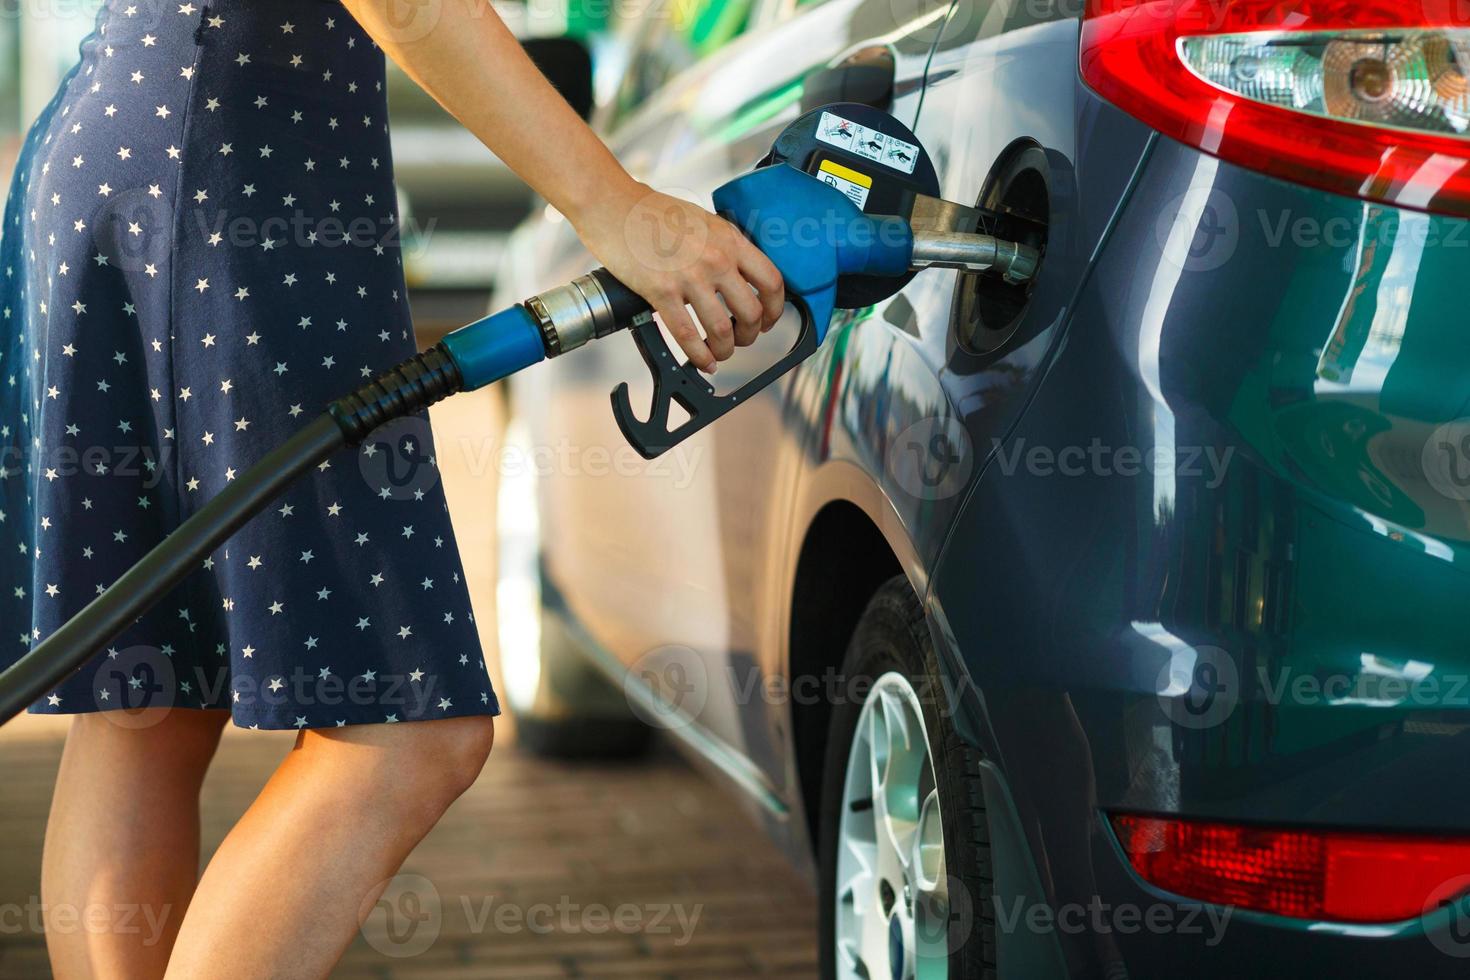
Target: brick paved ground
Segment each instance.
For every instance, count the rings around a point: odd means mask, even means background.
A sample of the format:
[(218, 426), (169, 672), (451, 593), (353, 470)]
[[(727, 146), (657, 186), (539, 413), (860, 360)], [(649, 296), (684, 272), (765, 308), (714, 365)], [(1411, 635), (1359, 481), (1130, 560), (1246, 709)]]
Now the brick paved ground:
[[(432, 908), (436, 894), (439, 911), (410, 932), (402, 915), (391, 924), (378, 914), (354, 944), (336, 976), (363, 980), (582, 977), (639, 978), (810, 976), (815, 973), (815, 909), (812, 894), (727, 795), (666, 751), (627, 767), (545, 763), (517, 750), (507, 723), (486, 772), (406, 862), (393, 908)], [(29, 717), (0, 730), (0, 910), (18, 910), (35, 901), (44, 818), (65, 726), (54, 719)], [(291, 744), (291, 734), (246, 733), (230, 729), (205, 787), (204, 846), (211, 851)], [(455, 521), (486, 638), (493, 638), (491, 528)], [(25, 928), (16, 934), (14, 912), (0, 918), (0, 980), (47, 977), (42, 935)], [(485, 514), (494, 479), (470, 454), (450, 453), (442, 462), (454, 514)], [(466, 396), (435, 411), (440, 437), (493, 431), (494, 401), (487, 396)], [(399, 955), (424, 944), (437, 925), (437, 939), (415, 955)]]

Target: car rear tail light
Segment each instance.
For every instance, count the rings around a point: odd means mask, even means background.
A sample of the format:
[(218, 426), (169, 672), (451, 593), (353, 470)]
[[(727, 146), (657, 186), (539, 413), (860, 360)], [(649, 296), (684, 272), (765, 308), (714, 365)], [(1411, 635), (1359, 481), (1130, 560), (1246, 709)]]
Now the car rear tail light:
[(1291, 917), (1348, 922), (1392, 922), (1416, 917), (1470, 889), (1470, 840), (1329, 831), (1269, 829), (1217, 823), (1116, 814), (1111, 821), (1132, 866), (1141, 877), (1158, 888), (1203, 901)]
[(1080, 65), (1084, 80), (1103, 97), (1168, 136), (1229, 161), (1282, 178), (1369, 200), (1457, 215), (1470, 215), (1470, 7), (1453, 0), (1380, 0), (1376, 2), (1248, 0), (1089, 0), (1082, 30)]

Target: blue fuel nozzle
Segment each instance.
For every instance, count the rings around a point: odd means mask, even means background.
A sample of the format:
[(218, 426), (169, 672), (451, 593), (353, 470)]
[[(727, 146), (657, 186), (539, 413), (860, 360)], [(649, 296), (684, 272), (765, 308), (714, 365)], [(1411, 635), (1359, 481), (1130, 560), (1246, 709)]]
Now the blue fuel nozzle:
[(771, 260), (784, 277), (787, 298), (808, 318), (818, 344), (824, 338), (836, 305), (839, 277), (854, 275), (901, 278), (909, 271), (914, 245), (913, 233), (907, 221), (897, 216), (867, 215), (839, 189), (788, 165), (763, 167), (727, 182), (713, 193), (714, 209), (740, 228)]
[[(713, 209), (737, 227), (768, 256), (783, 277), (786, 296), (802, 320), (796, 340), (783, 356), (733, 393), (721, 394), (665, 340), (646, 303), (602, 268), (448, 335), (444, 344), (467, 388), (479, 387), (546, 357), (555, 357), (612, 332), (629, 328), (653, 379), (654, 395), (645, 419), (634, 412), (626, 382), (610, 393), (615, 419), (626, 438), (645, 458), (655, 457), (738, 406), (813, 354), (825, 338), (837, 309), (867, 307), (895, 294), (919, 268), (947, 268), (1000, 275), (1013, 284), (1034, 277), (1039, 259), (1037, 247), (978, 233), (982, 212), (940, 199), (937, 171), (912, 132), (891, 115), (864, 105), (833, 104), (809, 111), (786, 128), (757, 168), (722, 185), (713, 193)], [(672, 426), (676, 403), (687, 417)]]

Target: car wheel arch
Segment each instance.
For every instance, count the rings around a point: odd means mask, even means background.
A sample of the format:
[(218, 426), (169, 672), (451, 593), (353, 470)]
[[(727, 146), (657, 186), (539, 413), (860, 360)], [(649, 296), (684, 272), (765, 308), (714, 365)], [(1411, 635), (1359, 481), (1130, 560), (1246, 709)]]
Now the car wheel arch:
[[(801, 806), (808, 843), (815, 857), (826, 731), (832, 711), (829, 698), (797, 696), (802, 687), (825, 694), (829, 686), (823, 673), (840, 669), (849, 641), (870, 598), (888, 579), (903, 573), (919, 598), (926, 596), (928, 582), (927, 567), (886, 496), (858, 466), (833, 460), (816, 471), (795, 525), (802, 533), (794, 536), (785, 630), (785, 665), (793, 696), (789, 702), (790, 759), (794, 777), (790, 794)], [(815, 688), (800, 679), (816, 677)]]

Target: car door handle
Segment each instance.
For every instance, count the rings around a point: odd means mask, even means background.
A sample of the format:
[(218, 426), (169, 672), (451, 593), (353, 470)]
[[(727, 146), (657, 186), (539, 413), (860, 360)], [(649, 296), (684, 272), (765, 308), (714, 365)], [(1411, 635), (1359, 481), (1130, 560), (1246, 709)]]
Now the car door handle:
[(892, 106), (895, 83), (895, 62), (892, 52), (886, 46), (873, 46), (860, 49), (844, 58), (838, 63), (812, 72), (804, 79), (800, 106), (803, 113), (825, 105), (840, 102), (858, 103), (886, 111)]

